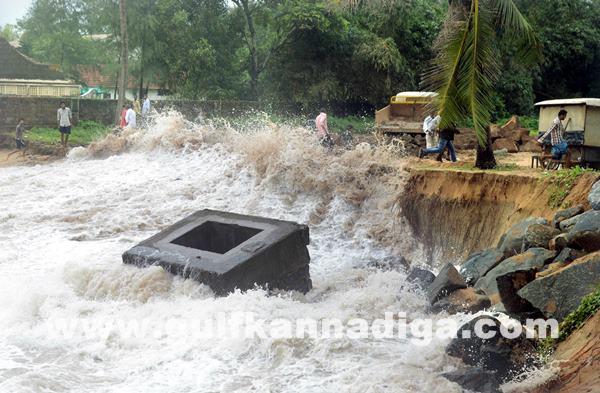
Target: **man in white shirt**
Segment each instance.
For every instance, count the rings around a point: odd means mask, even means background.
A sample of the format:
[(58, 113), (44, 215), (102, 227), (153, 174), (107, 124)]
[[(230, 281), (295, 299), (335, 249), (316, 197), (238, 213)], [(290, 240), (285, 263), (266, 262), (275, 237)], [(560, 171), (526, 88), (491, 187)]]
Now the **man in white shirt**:
[(66, 107), (66, 103), (63, 101), (60, 102), (60, 107), (57, 111), (57, 118), (59, 129), (61, 136), (61, 145), (66, 148), (68, 142), (69, 136), (71, 133), (71, 124), (72, 116), (70, 108)]
[(136, 128), (137, 124), (136, 123), (136, 114), (134, 110), (133, 109), (131, 104), (128, 104), (127, 107), (128, 108), (125, 117), (126, 127)]
[(438, 146), (439, 142), (438, 133), (437, 131), (442, 118), (438, 115), (434, 118), (430, 115), (428, 115), (423, 124), (423, 130), (426, 136), (426, 144), (427, 150)]

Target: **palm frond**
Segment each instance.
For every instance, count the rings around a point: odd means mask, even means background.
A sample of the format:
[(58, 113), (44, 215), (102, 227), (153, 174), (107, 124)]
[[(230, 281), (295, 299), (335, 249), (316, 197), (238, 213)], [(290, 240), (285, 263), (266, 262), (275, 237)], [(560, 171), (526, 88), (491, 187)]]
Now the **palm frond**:
[(522, 63), (529, 64), (536, 62), (541, 58), (541, 47), (537, 35), (530, 24), (525, 17), (520, 11), (513, 0), (490, 0), (491, 4), (488, 5), (489, 9), (493, 9), (496, 14), (496, 23), (499, 30), (502, 35), (507, 36), (516, 41), (519, 50), (518, 57)]
[(462, 74), (461, 69), (469, 35), (469, 24), (463, 15), (469, 11), (457, 6), (449, 9), (449, 14), (442, 30), (435, 44), (436, 58), (426, 70), (423, 76), (423, 87), (427, 90), (438, 92), (437, 106), (442, 119), (442, 127), (458, 123), (465, 118), (468, 114), (464, 107), (462, 98), (458, 93), (459, 78)]
[(494, 15), (489, 10), (482, 6), (482, 2), (478, 0), (473, 0), (471, 10), (471, 22), (460, 72), (458, 87), (458, 95), (463, 97), (464, 103), (474, 124), (475, 131), (480, 145), (484, 148), (487, 142), (487, 130), (494, 106), (493, 98), (494, 86), (499, 74), (499, 68), (494, 51), (495, 33), (493, 27)]

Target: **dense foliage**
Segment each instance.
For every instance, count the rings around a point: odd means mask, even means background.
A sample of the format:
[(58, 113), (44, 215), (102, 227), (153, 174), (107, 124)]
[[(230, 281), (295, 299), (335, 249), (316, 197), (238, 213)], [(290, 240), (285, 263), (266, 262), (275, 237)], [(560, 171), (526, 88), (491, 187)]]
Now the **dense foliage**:
[[(448, 8), (448, 0), (393, 0), (381, 1), (301, 0), (139, 0), (127, 2), (131, 74), (141, 88), (153, 81), (183, 98), (238, 99), (260, 99), (275, 102), (292, 102), (314, 110), (318, 105), (345, 106), (346, 111), (355, 112), (385, 103), (389, 96), (400, 91), (420, 88), (423, 71), (434, 55), (434, 42), (443, 24)], [(509, 43), (499, 44), (502, 74), (496, 85), (496, 116), (530, 113), (535, 100), (563, 97), (600, 95), (600, 0), (515, 0), (517, 4), (538, 34), (544, 57), (536, 67), (525, 67), (515, 60), (515, 48)], [(102, 72), (116, 78), (119, 60), (119, 17), (118, 0), (34, 0), (26, 16), (18, 24), (18, 28), (0, 27), (0, 34), (12, 40), (19, 33), (23, 52), (40, 61), (61, 65), (62, 69), (77, 78), (83, 65), (101, 65)]]

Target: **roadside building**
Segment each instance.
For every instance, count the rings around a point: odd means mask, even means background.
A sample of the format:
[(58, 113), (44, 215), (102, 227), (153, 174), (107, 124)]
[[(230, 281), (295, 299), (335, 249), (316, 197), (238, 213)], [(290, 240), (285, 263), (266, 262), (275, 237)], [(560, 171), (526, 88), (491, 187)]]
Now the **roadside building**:
[(21, 53), (7, 41), (0, 37), (0, 96), (43, 97), (60, 97), (65, 98), (78, 97), (80, 93), (80, 86), (69, 79), (59, 71), (57, 66), (42, 64), (34, 61)]
[[(111, 71), (105, 66), (85, 66), (83, 65), (78, 67), (80, 81), (84, 87), (81, 93), (82, 98), (90, 98), (117, 99), (117, 70)], [(144, 83), (144, 94), (147, 94), (151, 101), (163, 100), (169, 98), (169, 92), (159, 84), (154, 82)], [(126, 100), (133, 101), (135, 95), (139, 93), (139, 81), (131, 74), (127, 84), (126, 93)]]

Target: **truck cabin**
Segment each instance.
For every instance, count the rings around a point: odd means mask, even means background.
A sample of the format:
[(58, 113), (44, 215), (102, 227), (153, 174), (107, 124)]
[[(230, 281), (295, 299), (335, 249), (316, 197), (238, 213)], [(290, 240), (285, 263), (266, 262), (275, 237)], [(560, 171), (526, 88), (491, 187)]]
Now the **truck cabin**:
[(430, 107), (437, 94), (432, 92), (402, 92), (390, 98), (390, 104), (386, 107), (376, 112), (376, 124), (378, 129), (385, 132), (397, 132), (422, 133), (422, 128), (421, 124), (427, 115), (428, 107)]
[[(579, 99), (571, 99), (553, 100), (540, 102), (534, 105), (539, 109), (539, 136), (548, 130), (552, 122), (557, 116), (559, 111), (563, 109), (568, 112), (567, 116), (563, 124), (565, 127), (565, 132), (564, 136), (569, 146), (572, 161), (579, 162), (583, 165), (591, 166), (595, 168), (600, 167), (600, 99), (594, 98), (583, 98)], [(546, 146), (550, 146), (550, 137), (548, 136), (544, 142)]]

